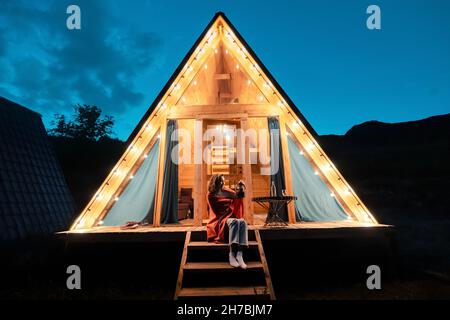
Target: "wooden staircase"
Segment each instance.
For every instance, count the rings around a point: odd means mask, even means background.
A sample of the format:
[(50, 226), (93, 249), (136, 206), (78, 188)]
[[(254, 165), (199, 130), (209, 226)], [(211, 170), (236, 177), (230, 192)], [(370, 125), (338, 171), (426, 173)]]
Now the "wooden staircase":
[(178, 277), (176, 287), (174, 299), (212, 298), (221, 297), (268, 299), (274, 300), (275, 296), (266, 259), (260, 235), (258, 230), (249, 230), (249, 247), (245, 250), (244, 255), (247, 265), (247, 269), (234, 268), (229, 265), (228, 258), (229, 246), (226, 244), (217, 244), (206, 242), (206, 231), (188, 231), (186, 235)]

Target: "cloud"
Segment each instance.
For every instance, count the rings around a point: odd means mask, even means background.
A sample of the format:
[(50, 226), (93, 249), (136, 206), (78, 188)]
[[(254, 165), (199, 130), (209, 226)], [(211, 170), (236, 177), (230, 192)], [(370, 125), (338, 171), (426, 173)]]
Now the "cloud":
[(4, 76), (0, 75), (1, 83), (0, 93), (12, 97), (44, 114), (69, 111), (74, 103), (96, 104), (110, 114), (121, 114), (131, 107), (142, 102), (144, 94), (137, 89), (134, 82), (137, 76), (153, 66), (156, 54), (162, 45), (162, 39), (152, 32), (134, 32), (123, 25), (118, 17), (113, 16), (110, 1), (101, 1), (77, 0), (76, 3), (81, 9), (82, 30), (68, 30), (65, 25), (67, 16), (66, 9), (71, 2), (58, 0), (35, 4), (31, 2), (0, 0), (1, 11), (0, 18), (0, 45), (0, 70), (8, 71)]

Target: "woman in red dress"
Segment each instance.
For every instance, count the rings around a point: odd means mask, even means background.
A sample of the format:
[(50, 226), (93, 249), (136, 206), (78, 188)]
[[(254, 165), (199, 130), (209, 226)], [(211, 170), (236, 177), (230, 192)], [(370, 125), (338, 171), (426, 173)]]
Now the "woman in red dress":
[(228, 232), (228, 244), (230, 245), (229, 260), (230, 264), (234, 267), (240, 267), (244, 269), (247, 267), (244, 261), (242, 249), (248, 246), (248, 230), (246, 221), (243, 218), (243, 201), (245, 185), (241, 180), (239, 183), (237, 192), (225, 186), (224, 175), (213, 175), (209, 183), (207, 199), (210, 211), (210, 219), (207, 225), (207, 238), (209, 242), (221, 243), (225, 243), (226, 232)]

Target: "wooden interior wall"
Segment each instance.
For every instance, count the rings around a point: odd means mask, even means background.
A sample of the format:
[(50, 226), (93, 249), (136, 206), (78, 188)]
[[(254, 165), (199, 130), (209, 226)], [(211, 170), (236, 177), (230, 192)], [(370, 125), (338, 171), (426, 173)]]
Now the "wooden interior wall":
[(244, 104), (260, 104), (267, 103), (267, 100), (250, 77), (240, 65), (235, 56), (220, 42), (197, 73), (194, 78), (178, 101), (176, 106), (209, 105), (235, 103)]
[[(180, 141), (180, 145), (186, 145), (190, 143), (190, 163), (180, 163), (179, 166), (178, 180), (179, 182), (179, 190), (182, 188), (190, 188), (194, 189), (195, 183), (195, 175), (194, 152), (194, 129), (195, 119), (184, 119), (182, 120), (178, 120), (178, 128), (181, 129), (179, 137)], [(185, 131), (190, 135), (190, 142), (184, 141), (181, 133)], [(184, 154), (180, 154), (180, 161), (182, 158)], [(180, 152), (187, 152), (185, 150)]]

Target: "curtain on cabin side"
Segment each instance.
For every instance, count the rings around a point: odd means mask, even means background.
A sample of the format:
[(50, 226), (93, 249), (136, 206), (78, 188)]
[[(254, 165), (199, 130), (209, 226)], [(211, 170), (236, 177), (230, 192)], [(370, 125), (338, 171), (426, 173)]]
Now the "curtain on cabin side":
[(293, 138), (288, 136), (288, 144), (290, 160), (293, 194), (299, 198), (295, 201), (296, 221), (334, 221), (345, 220), (348, 216), (335, 197), (330, 196), (332, 192), (321, 178), (314, 173), (314, 169), (305, 156), (300, 154), (300, 150)]
[[(282, 196), (282, 190), (286, 190), (285, 183), (284, 171), (283, 160), (283, 156), (280, 135), (280, 127), (278, 119), (273, 117), (268, 117), (268, 125), (270, 137), (270, 155), (271, 159), (270, 164), (271, 173), (270, 178), (270, 187), (273, 181), (276, 188), (276, 196)], [(283, 220), (287, 221), (288, 219), (287, 210), (285, 206), (279, 213), (279, 215)]]
[(161, 223), (165, 224), (178, 222), (178, 152), (174, 152), (173, 156), (177, 158), (172, 160), (172, 152), (178, 143), (177, 124), (176, 120), (169, 120), (168, 125), (167, 123), (165, 158), (165, 168), (163, 184), (163, 194), (161, 210)]
[(135, 221), (140, 222), (147, 217), (149, 217), (148, 223), (152, 223), (153, 219), (154, 203), (154, 199), (156, 187), (156, 181), (158, 166), (159, 144), (159, 140), (157, 140), (150, 151), (147, 157), (135, 174), (133, 178), (126, 187), (119, 199), (110, 210), (104, 220), (103, 226), (116, 226), (123, 225), (129, 221)]

